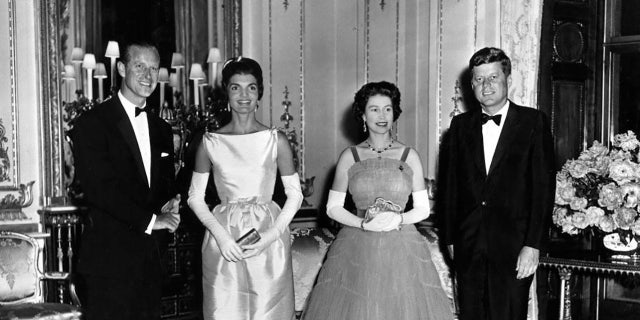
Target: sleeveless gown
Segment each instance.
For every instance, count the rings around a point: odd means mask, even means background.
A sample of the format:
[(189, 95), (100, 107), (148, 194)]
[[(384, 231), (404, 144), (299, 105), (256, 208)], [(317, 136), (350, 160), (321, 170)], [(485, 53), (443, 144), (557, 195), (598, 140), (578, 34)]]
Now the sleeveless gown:
[[(236, 263), (226, 261), (222, 256), (214, 237), (207, 231), (202, 246), (203, 296), (203, 319), (236, 320), (285, 320), (294, 319), (294, 304), (293, 281), (289, 234), (288, 229), (273, 243), (259, 255)], [(222, 203), (213, 209), (212, 213), (235, 240), (254, 227), (261, 235), (271, 226), (280, 213), (280, 208), (272, 199), (277, 171), (277, 146), (278, 136), (276, 128), (248, 134), (240, 135), (228, 135), (212, 133), (205, 134), (203, 141), (205, 149), (212, 164), (214, 181)]]
[[(331, 246), (310, 297), (309, 303), (303, 317), (304, 320), (390, 320), (428, 320), (453, 319), (451, 305), (441, 285), (438, 274), (431, 259), (427, 241), (417, 230), (414, 225), (404, 225), (400, 230), (388, 232), (371, 232), (346, 226), (341, 229)], [(368, 208), (379, 196), (401, 206), (403, 211), (412, 189), (413, 170), (404, 162), (409, 149), (405, 149), (402, 159), (377, 158), (360, 161), (356, 149), (352, 147), (352, 152), (356, 161), (348, 171), (349, 191), (357, 208), (358, 215), (362, 217)]]

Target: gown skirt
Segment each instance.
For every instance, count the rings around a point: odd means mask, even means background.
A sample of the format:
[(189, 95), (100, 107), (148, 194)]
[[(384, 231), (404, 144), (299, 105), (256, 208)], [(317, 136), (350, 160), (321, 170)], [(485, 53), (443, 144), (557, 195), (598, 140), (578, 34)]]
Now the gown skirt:
[(303, 320), (355, 320), (359, 319), (396, 320), (428, 320), (453, 319), (451, 305), (443, 289), (425, 239), (413, 225), (405, 225), (401, 230), (388, 232), (370, 232), (350, 227), (343, 227), (330, 247), (327, 257), (313, 290)]
[[(277, 240), (258, 255), (235, 263), (226, 261), (221, 254), (214, 237), (207, 231), (202, 247), (203, 273), (203, 319), (236, 320), (257, 319), (289, 320), (295, 318), (294, 307), (292, 267), (288, 229)], [(231, 236), (237, 239), (252, 228), (256, 228), (260, 234), (264, 232), (273, 224), (281, 210), (274, 201), (257, 198), (243, 199), (226, 202), (215, 207), (213, 213), (223, 226), (228, 226)]]

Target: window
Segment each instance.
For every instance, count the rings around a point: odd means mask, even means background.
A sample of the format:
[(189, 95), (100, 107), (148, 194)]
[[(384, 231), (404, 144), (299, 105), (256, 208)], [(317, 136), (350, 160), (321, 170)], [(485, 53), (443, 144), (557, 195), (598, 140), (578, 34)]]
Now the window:
[(640, 15), (640, 1), (634, 0), (607, 0), (605, 7), (604, 35), (603, 44), (603, 81), (602, 104), (603, 108), (602, 127), (602, 140), (609, 140), (615, 134), (632, 130), (640, 135), (640, 24), (637, 20)]

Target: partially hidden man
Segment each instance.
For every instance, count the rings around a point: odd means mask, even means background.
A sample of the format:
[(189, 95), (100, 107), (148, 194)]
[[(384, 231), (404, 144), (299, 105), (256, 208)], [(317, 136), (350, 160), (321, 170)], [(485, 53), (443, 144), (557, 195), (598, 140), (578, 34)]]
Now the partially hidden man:
[(458, 285), (460, 320), (476, 319), (507, 320), (526, 319), (529, 290), (538, 265), (540, 248), (546, 237), (547, 224), (553, 205), (554, 187), (553, 144), (548, 120), (542, 112), (515, 104), (507, 99), (508, 88), (511, 83), (511, 61), (501, 49), (484, 47), (470, 58), (471, 87), (481, 107), (454, 117), (443, 143), (441, 151), (438, 200), (444, 241), (452, 257)]

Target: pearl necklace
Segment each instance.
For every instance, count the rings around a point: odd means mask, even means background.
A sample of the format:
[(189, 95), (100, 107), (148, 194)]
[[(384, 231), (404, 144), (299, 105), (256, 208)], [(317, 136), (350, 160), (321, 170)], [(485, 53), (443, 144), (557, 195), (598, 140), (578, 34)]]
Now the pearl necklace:
[(382, 157), (382, 153), (388, 150), (392, 147), (393, 143), (393, 139), (389, 144), (389, 145), (381, 149), (377, 149), (371, 145), (368, 139), (365, 141), (369, 149), (377, 153), (377, 157), (380, 158)]

